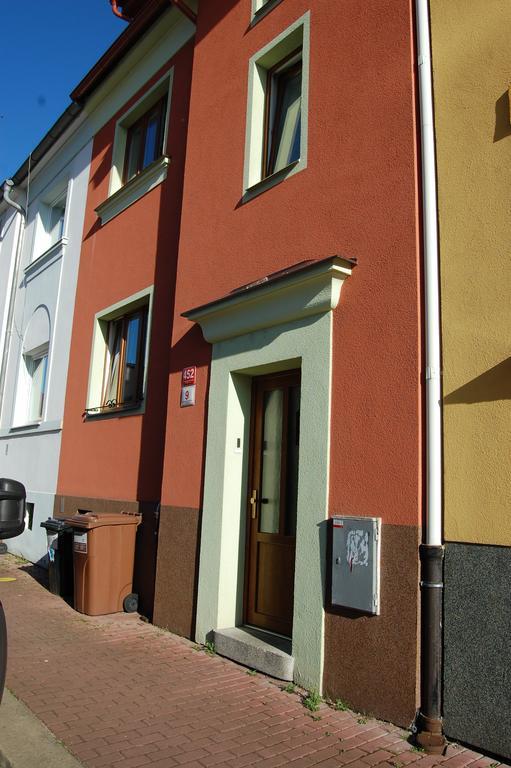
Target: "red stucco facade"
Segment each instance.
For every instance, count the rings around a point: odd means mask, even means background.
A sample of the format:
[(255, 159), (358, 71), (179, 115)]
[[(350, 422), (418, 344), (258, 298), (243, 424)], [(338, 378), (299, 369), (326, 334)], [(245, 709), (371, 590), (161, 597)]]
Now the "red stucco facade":
[[(282, 0), (254, 25), (250, 25), (250, 0), (220, 0), (200, 4), (196, 35), (167, 65), (175, 67), (168, 145), (172, 159), (166, 181), (102, 227), (94, 210), (107, 196), (116, 114), (95, 137), (75, 312), (58, 489), (64, 509), (75, 499), (161, 504), (155, 622), (193, 637), (207, 430), (210, 348), (199, 329), (180, 314), (260, 277), (306, 259), (319, 259), (335, 254), (356, 259), (358, 266), (343, 289), (342, 301), (333, 314), (333, 363), (329, 513), (382, 517), (382, 615), (357, 617), (330, 611), (326, 612), (324, 688), (331, 697), (341, 696), (357, 707), (405, 724), (413, 718), (417, 700), (418, 546), (422, 509), (420, 233), (413, 20), (410, 0), (350, 0), (346, 2)], [(307, 168), (246, 202), (242, 201), (249, 58), (309, 10), (310, 42)], [(150, 285), (155, 285), (145, 414), (84, 419), (94, 313)], [(194, 408), (180, 409), (181, 369), (197, 364), (197, 403)], [(346, 659), (371, 671), (355, 680), (346, 671)]]

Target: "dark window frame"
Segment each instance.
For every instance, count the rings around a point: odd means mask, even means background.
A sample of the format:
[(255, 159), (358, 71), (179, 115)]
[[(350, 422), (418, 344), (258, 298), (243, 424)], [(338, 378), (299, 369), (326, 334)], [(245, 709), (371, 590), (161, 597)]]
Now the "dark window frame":
[[(156, 160), (164, 154), (164, 143), (167, 107), (167, 93), (154, 104), (139, 118), (127, 128), (126, 145), (123, 164), (122, 183), (125, 184), (138, 175), (152, 162)], [(155, 115), (157, 115), (158, 123), (155, 155), (152, 160), (144, 165), (144, 158), (147, 135), (147, 130), (150, 122)], [(136, 168), (133, 174), (128, 177), (128, 171), (132, 142), (137, 129), (141, 129), (141, 139), (136, 164)]]
[[(280, 122), (285, 90), (282, 85), (299, 71), (302, 71), (302, 96), (303, 94), (303, 45), (291, 52), (283, 59), (267, 71), (264, 113), (264, 121), (262, 163), (261, 180), (267, 178), (275, 172), (274, 168), (276, 159), (277, 147), (275, 140), (275, 134)], [(274, 93), (276, 89), (276, 95), (274, 104)]]
[[(103, 379), (101, 403), (100, 411), (116, 409), (122, 409), (138, 407), (143, 400), (143, 394), (149, 306), (143, 305), (121, 316), (108, 321), (106, 330), (107, 340), (105, 351), (105, 357), (103, 369)], [(129, 322), (137, 316), (141, 318), (141, 326), (138, 339), (136, 364), (138, 368), (134, 400), (124, 401), (127, 363), (126, 357)], [(108, 398), (108, 382), (112, 372), (112, 365), (114, 357), (114, 352), (111, 348), (112, 327), (120, 324), (121, 332), (119, 358), (119, 371), (115, 398)]]

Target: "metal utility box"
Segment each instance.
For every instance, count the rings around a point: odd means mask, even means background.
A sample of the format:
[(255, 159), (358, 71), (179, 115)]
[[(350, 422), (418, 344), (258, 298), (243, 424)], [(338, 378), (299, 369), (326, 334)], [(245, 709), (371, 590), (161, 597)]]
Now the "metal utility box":
[(331, 519), (332, 532), (331, 539), (332, 546), (331, 557), (331, 605), (335, 607), (343, 607), (373, 614), (380, 614), (380, 542), (381, 518), (337, 516)]

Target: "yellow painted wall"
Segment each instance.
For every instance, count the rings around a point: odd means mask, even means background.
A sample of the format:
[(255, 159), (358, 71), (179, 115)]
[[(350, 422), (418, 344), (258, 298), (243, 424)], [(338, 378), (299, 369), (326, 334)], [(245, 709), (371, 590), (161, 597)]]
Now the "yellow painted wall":
[(446, 540), (511, 545), (511, 129), (507, 91), (511, 78), (511, 2), (507, 0), (431, 0), (431, 13), (439, 199), (443, 364), (445, 509), (444, 528)]

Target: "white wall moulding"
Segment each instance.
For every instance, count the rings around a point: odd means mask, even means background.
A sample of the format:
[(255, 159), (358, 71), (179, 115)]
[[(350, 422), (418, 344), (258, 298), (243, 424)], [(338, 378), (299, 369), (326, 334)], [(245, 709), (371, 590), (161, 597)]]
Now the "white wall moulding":
[(53, 433), (61, 431), (62, 427), (62, 420), (57, 420), (55, 421), (36, 422), (32, 424), (19, 426), (19, 427), (14, 426), (8, 429), (0, 429), (0, 440), (27, 436), (42, 435), (48, 433)]
[(64, 256), (65, 247), (68, 242), (67, 238), (63, 237), (46, 251), (29, 264), (24, 270), (25, 280), (28, 282), (38, 275), (55, 262)]
[(170, 162), (170, 157), (164, 156), (155, 161), (99, 205), (95, 210), (101, 220), (102, 225), (104, 225), (139, 199), (164, 181), (167, 176), (167, 168)]
[(205, 339), (212, 343), (248, 333), (332, 310), (337, 306), (344, 280), (350, 275), (356, 263), (354, 260), (333, 256), (322, 260), (306, 262), (274, 274), (236, 290), (220, 299), (183, 313), (184, 317), (200, 324)]

